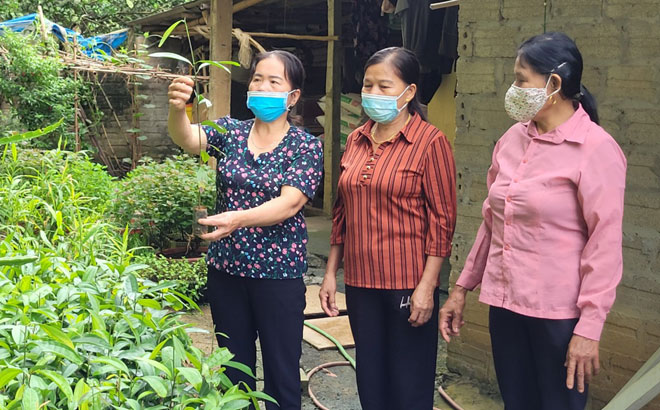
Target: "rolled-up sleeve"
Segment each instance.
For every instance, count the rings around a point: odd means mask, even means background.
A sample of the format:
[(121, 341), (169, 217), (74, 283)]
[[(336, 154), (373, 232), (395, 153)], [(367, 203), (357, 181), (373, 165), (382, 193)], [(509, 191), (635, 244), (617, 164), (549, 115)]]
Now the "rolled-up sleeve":
[(617, 286), (621, 279), (623, 268), (622, 245), (622, 227), (626, 170), (626, 160), (624, 154), (614, 140), (609, 137), (598, 146), (581, 167), (578, 188), (578, 200), (582, 209), (583, 217), (587, 226), (588, 238), (580, 259), (580, 271), (581, 283), (577, 303), (581, 316), (573, 332), (578, 335), (594, 340), (599, 340), (606, 317), (615, 299)]
[(452, 240), (455, 228), (456, 220), (456, 174), (454, 160), (450, 145), (444, 135), (440, 134), (432, 139), (426, 155), (422, 183), (427, 208), (428, 228), (426, 236), (425, 253), (430, 256), (447, 257), (451, 254)]
[[(462, 271), (456, 283), (458, 285), (471, 291), (481, 283), (487, 262), (490, 247), (492, 234), (492, 213), (488, 196), (484, 201), (482, 207), (482, 214), (483, 220), (479, 228), (473, 245), (469, 253)], [(493, 152), (491, 165), (487, 174), (487, 185), (488, 191), (494, 182), (499, 172), (499, 165), (497, 159), (497, 155), (500, 144), (498, 141)]]

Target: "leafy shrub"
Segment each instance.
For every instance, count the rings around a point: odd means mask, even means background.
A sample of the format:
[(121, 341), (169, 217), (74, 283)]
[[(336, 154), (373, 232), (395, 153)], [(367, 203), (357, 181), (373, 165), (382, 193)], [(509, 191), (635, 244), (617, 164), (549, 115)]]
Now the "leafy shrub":
[(186, 259), (174, 259), (152, 253), (149, 253), (135, 258), (136, 263), (147, 265), (148, 267), (139, 272), (140, 276), (155, 282), (168, 281), (174, 281), (179, 283), (178, 291), (195, 301), (199, 301), (202, 294), (206, 287), (207, 277), (207, 269), (205, 259), (201, 258), (197, 261), (191, 262)]
[[(41, 43), (37, 34), (26, 34), (4, 31), (0, 37), (0, 48), (7, 51), (0, 60), (0, 100), (9, 103), (11, 116), (23, 127), (27, 129), (41, 128), (64, 118), (64, 125), (47, 137), (36, 139), (27, 144), (41, 148), (56, 148), (61, 137), (68, 147), (73, 147), (73, 134), (70, 128), (74, 120), (74, 99), (77, 92), (81, 100), (85, 100), (89, 94), (88, 88), (80, 80), (76, 80), (62, 73), (63, 66), (53, 45)], [(19, 131), (21, 130), (8, 128), (16, 125), (15, 120), (8, 123), (0, 124), (5, 131)]]
[[(17, 247), (23, 249), (50, 249), (65, 257), (92, 261), (97, 257), (110, 258), (111, 245), (119, 242), (118, 227), (108, 223), (103, 211), (107, 204), (112, 178), (98, 166), (90, 163), (82, 154), (73, 154), (61, 151), (44, 152), (31, 150), (23, 151), (14, 146), (4, 152), (0, 161), (0, 239), (7, 238)], [(87, 196), (86, 191), (97, 197)]]
[[(261, 392), (250, 392), (247, 386), (233, 384), (224, 374), (225, 367), (233, 367), (251, 373), (247, 367), (232, 361), (233, 355), (224, 347), (207, 356), (193, 346), (187, 332), (196, 331), (178, 320), (184, 308), (197, 306), (192, 300), (175, 290), (177, 284), (172, 281), (155, 282), (137, 277), (136, 273), (148, 266), (130, 263), (135, 251), (128, 248), (128, 230), (119, 238), (117, 227), (105, 222), (104, 214), (90, 205), (91, 199), (78, 192), (77, 186), (85, 177), (76, 178), (66, 153), (20, 153), (15, 145), (4, 153), (0, 168), (0, 273), (0, 409), (162, 409), (185, 410), (193, 408), (216, 409), (243, 409), (252, 402), (258, 408), (257, 400), (273, 400)], [(98, 168), (82, 166), (83, 170), (93, 169), (89, 178), (97, 177)], [(20, 154), (26, 159), (30, 166), (19, 161)], [(52, 162), (43, 163), (32, 156)]]
[(224, 408), (241, 409), (266, 396), (262, 393), (242, 390), (224, 375), (225, 367), (234, 367), (252, 374), (248, 367), (232, 361), (233, 355), (225, 348), (220, 348), (207, 357), (193, 345), (184, 325), (177, 319), (186, 303), (195, 304), (173, 289), (174, 282), (157, 283), (138, 278), (133, 274), (143, 266), (111, 262), (81, 264), (44, 253), (40, 256), (16, 256), (8, 243), (0, 243), (0, 398), (0, 408), (7, 409), (135, 409), (172, 409), (181, 410), (194, 408), (217, 409)]
[(102, 211), (106, 208), (111, 198), (114, 178), (105, 171), (105, 167), (92, 161), (86, 152), (82, 151), (77, 153), (59, 150), (43, 150), (27, 148), (28, 149), (17, 149), (15, 158), (11, 153), (6, 153), (0, 160), (0, 175), (10, 175), (14, 177), (27, 177), (34, 181), (39, 181), (39, 177), (47, 174), (63, 176), (65, 180), (70, 180), (76, 191), (89, 199), (89, 206), (94, 209)]
[(192, 232), (193, 207), (197, 206), (198, 189), (201, 190), (201, 204), (212, 210), (215, 198), (215, 172), (207, 166), (203, 166), (187, 155), (180, 155), (165, 159), (163, 162), (157, 162), (145, 157), (139, 165), (117, 184), (111, 213), (119, 225), (124, 226), (128, 225), (133, 231), (141, 233), (144, 237), (145, 244), (158, 248), (166, 247), (170, 241), (187, 241)]

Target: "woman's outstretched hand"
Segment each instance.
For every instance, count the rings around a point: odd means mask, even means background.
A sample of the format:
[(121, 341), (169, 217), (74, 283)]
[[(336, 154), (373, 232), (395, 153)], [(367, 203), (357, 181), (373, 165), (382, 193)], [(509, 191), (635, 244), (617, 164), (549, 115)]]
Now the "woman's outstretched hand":
[(240, 224), (238, 216), (239, 211), (229, 211), (199, 219), (198, 223), (202, 225), (215, 227), (215, 230), (206, 234), (200, 235), (201, 240), (216, 241), (231, 235), (234, 231), (240, 227)]

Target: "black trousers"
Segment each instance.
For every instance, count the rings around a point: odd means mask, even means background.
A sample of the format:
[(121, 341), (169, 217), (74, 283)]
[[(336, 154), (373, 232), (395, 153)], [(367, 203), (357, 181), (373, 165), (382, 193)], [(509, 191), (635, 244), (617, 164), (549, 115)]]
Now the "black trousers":
[(489, 313), (491, 341), (497, 380), (507, 410), (584, 410), (587, 399), (587, 390), (583, 393), (577, 392), (577, 386), (570, 391), (566, 386), (566, 370), (564, 364), (569, 343), (578, 319), (557, 320), (536, 318), (521, 315), (505, 309), (491, 306)]
[(414, 290), (385, 290), (361, 288), (346, 286), (346, 298), (350, 324), (356, 345), (357, 383), (361, 405), (363, 410), (431, 410), (433, 405), (438, 337), (439, 290), (435, 290), (433, 315), (427, 323), (420, 327), (412, 327), (408, 322), (410, 312), (409, 299)]
[[(209, 268), (207, 284), (212, 316), (216, 331), (228, 336), (217, 335), (218, 343), (221, 347), (227, 347), (236, 357), (232, 360), (245, 364), (255, 372), (256, 358), (256, 337), (260, 340), (263, 363), (264, 379), (264, 391), (279, 402), (279, 406), (268, 402), (266, 409), (301, 410), (301, 390), (299, 364), (302, 351), (302, 338), (306, 289), (302, 278), (277, 280), (244, 278), (234, 276)], [(253, 391), (256, 387), (256, 381), (242, 372), (228, 367), (226, 374), (233, 383), (244, 381)]]

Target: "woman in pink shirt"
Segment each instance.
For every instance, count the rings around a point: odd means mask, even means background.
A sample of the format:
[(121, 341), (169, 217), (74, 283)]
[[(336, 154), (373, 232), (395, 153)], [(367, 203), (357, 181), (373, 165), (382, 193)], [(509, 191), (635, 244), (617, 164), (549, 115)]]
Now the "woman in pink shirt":
[(483, 205), (483, 221), (464, 268), (440, 314), (440, 330), (445, 341), (460, 333), (466, 292), (481, 285), (480, 301), (490, 305), (489, 323), (495, 368), (500, 389), (507, 410), (585, 409), (587, 383), (599, 370), (599, 340), (606, 316), (615, 299), (615, 290), (622, 274), (622, 226), (626, 165), (624, 154), (611, 136), (599, 126), (595, 100), (581, 83), (582, 57), (573, 40), (561, 33), (547, 33), (530, 38), (520, 46), (514, 68), (515, 81), (506, 94), (505, 107), (509, 116), (518, 122), (507, 131), (496, 144), (487, 178), (488, 196)]

